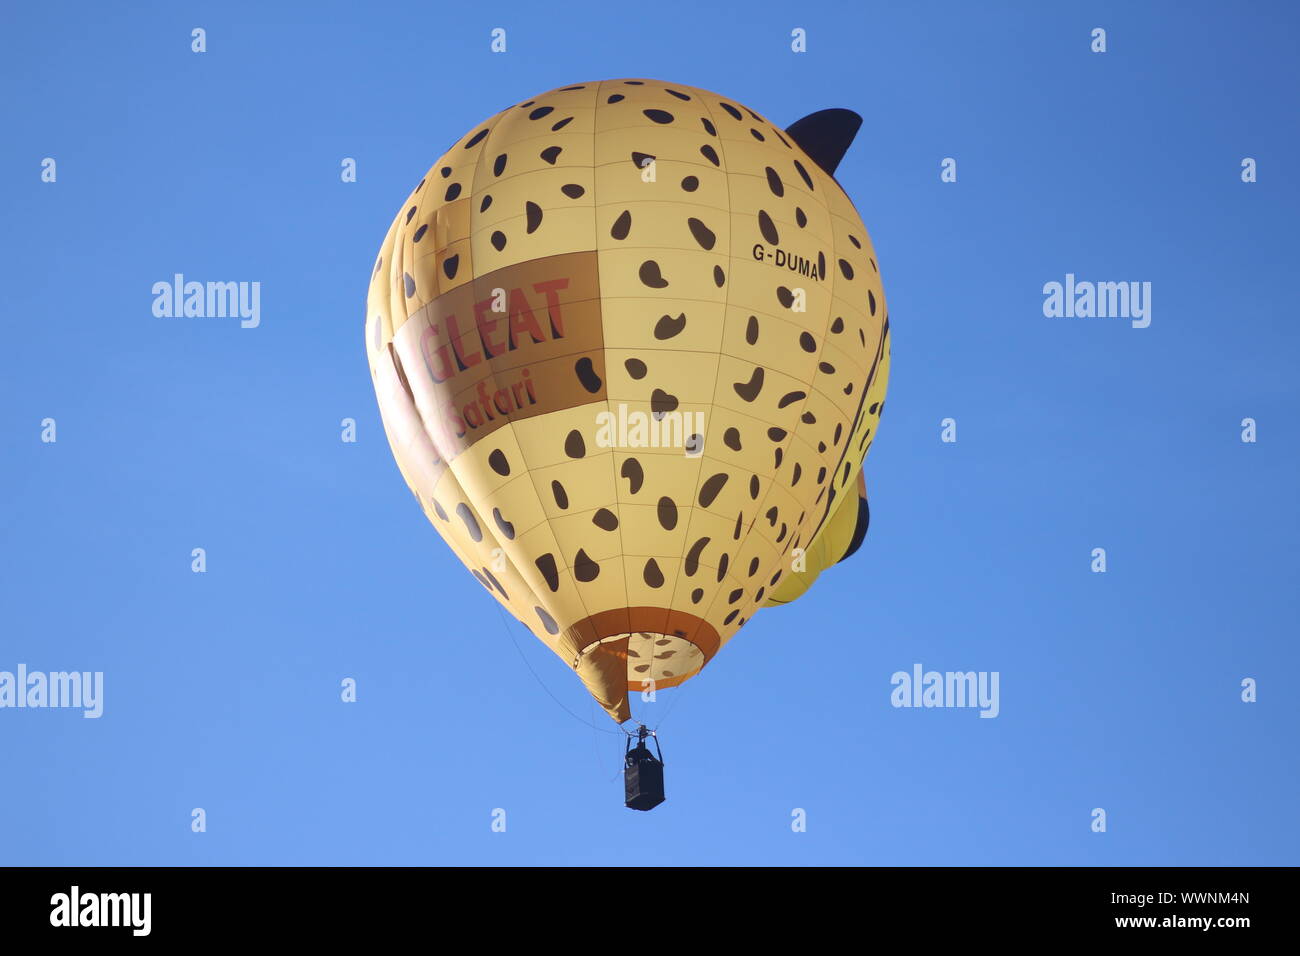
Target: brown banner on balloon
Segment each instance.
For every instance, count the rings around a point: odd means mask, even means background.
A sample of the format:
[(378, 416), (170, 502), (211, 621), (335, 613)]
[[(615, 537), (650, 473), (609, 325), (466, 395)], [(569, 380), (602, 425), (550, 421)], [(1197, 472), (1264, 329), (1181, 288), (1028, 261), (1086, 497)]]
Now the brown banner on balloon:
[(393, 337), (406, 375), (425, 424), (444, 458), (449, 460), (507, 423), (607, 399), (597, 252), (591, 251), (535, 259), (491, 272), (440, 296), (408, 319)]

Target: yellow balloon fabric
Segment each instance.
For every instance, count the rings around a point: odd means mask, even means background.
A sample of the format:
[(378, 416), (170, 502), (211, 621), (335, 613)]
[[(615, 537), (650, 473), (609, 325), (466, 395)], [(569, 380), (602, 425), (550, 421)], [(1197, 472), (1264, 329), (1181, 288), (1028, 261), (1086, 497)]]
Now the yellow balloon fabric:
[[(442, 156), (403, 204), (382, 245), (368, 292), (366, 346), (384, 426), (399, 469), (433, 525), (482, 586), (571, 667), (616, 722), (631, 718), (628, 691), (676, 686), (697, 673), (762, 607), (797, 597), (821, 568), (842, 556), (852, 534), (861, 465), (879, 422), (888, 377), (889, 329), (883, 289), (868, 233), (847, 195), (792, 135), (747, 107), (708, 91), (663, 81), (617, 79), (563, 87), (511, 106), (471, 130)], [(805, 654), (812, 636), (793, 632), (773, 653)]]

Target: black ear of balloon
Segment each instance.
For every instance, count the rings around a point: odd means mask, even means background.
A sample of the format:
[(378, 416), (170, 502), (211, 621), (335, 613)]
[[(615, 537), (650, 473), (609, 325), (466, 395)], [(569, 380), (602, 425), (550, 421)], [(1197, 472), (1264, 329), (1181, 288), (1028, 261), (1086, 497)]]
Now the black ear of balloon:
[(839, 560), (843, 561), (853, 555), (859, 548), (865, 538), (868, 529), (870, 517), (868, 504), (866, 496), (860, 496), (857, 521), (852, 539), (845, 553)]
[(786, 132), (822, 170), (832, 175), (851, 144), (863, 122), (862, 117), (851, 110), (840, 108), (832, 108), (816, 112), (802, 118), (787, 127)]

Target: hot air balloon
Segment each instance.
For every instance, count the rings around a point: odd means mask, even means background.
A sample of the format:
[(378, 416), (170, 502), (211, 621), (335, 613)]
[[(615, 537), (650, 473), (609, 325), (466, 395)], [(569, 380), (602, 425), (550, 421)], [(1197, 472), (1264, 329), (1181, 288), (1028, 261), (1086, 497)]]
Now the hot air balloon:
[[(375, 261), (367, 302), (367, 354), (384, 426), (400, 471), (428, 518), (476, 580), (570, 668), (615, 722), (630, 720), (629, 691), (678, 686), (699, 672), (761, 609), (790, 602), (860, 544), (868, 522), (862, 468), (883, 408), (889, 365), (889, 322), (879, 271), (867, 229), (833, 174), (862, 121), (848, 109), (821, 110), (784, 129), (749, 108), (707, 90), (649, 79), (619, 79), (568, 85), (512, 105), (471, 129), (434, 164), (399, 209)], [(774, 653), (806, 654), (802, 639)]]

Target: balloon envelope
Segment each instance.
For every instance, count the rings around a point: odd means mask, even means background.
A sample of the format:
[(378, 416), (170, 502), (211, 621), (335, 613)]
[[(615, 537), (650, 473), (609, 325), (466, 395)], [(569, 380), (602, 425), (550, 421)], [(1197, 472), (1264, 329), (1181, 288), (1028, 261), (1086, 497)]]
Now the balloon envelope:
[[(860, 466), (876, 432), (888, 377), (889, 327), (879, 272), (867, 230), (832, 172), (861, 120), (846, 110), (823, 111), (784, 130), (743, 105), (705, 90), (660, 81), (618, 79), (563, 87), (511, 106), (471, 129), (438, 160), (399, 210), (375, 262), (367, 304), (366, 350), (385, 428), (400, 470), (435, 528), (483, 587), (571, 667), (615, 721), (630, 718), (628, 691), (675, 686), (696, 674), (760, 609), (798, 598), (822, 569), (857, 548), (867, 513)], [(793, 632), (774, 654), (806, 654), (811, 637)]]

